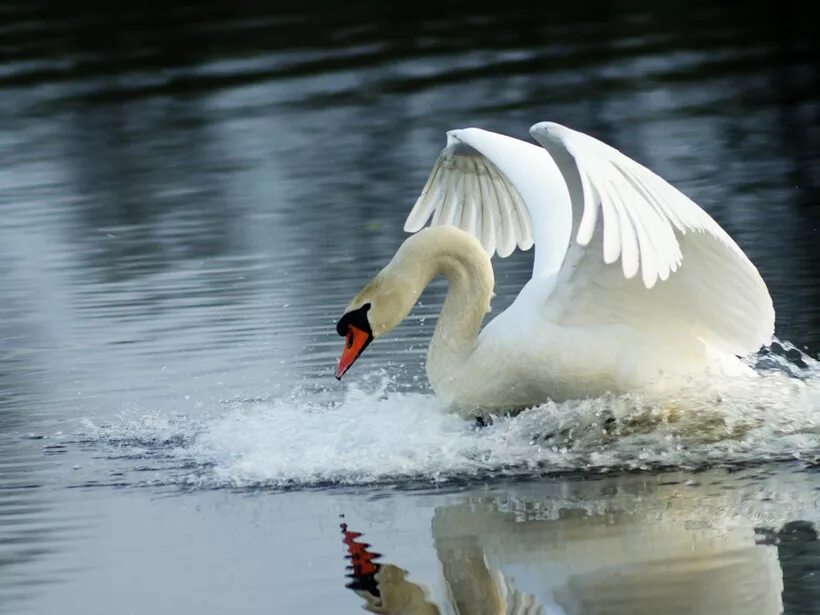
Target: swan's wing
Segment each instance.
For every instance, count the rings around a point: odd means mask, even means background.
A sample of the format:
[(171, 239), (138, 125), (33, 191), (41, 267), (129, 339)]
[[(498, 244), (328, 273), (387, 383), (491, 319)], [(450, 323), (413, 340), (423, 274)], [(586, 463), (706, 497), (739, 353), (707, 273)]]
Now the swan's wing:
[(682, 254), (676, 233), (702, 232), (712, 236), (736, 253), (739, 261), (745, 264), (749, 261), (734, 242), (714, 220), (686, 196), (655, 174), (617, 150), (590, 136), (551, 122), (542, 122), (531, 127), (530, 133), (551, 155), (558, 165), (568, 185), (576, 218), (574, 227), (576, 243), (586, 247), (594, 238), (598, 220), (602, 217), (603, 261), (608, 264), (621, 261), (624, 277), (631, 278), (640, 271), (644, 285), (651, 289), (658, 280), (665, 280), (682, 264)]
[(589, 136), (546, 121), (533, 126), (530, 133), (549, 151), (567, 182), (575, 217), (573, 227), (574, 241), (566, 256), (550, 306), (566, 322), (584, 324), (617, 322), (643, 328), (656, 326), (660, 330), (673, 326), (703, 338), (727, 352), (746, 354), (771, 341), (774, 327), (774, 311), (769, 293), (758, 271), (728, 234), (700, 207), (660, 177), (613, 148)]
[(564, 257), (572, 225), (572, 215), (566, 184), (556, 164), (544, 148), (513, 138), (476, 128), (467, 128), (447, 132), (447, 144), (439, 156), (423, 189), (405, 223), (405, 230), (412, 233), (420, 230), (429, 220), (432, 225), (454, 225), (476, 236), (489, 254), (507, 257), (517, 246), (525, 251), (536, 244), (534, 277), (557, 270)]
[(536, 247), (531, 288), (543, 284), (550, 292), (547, 308), (553, 321), (583, 325), (618, 323), (644, 329), (656, 327), (694, 334), (731, 353), (746, 354), (771, 341), (775, 317), (769, 292), (756, 269), (726, 232), (691, 200), (649, 170), (599, 140), (556, 124), (544, 122), (531, 127), (531, 134), (544, 148), (476, 128), (449, 131), (447, 143), (405, 225), (405, 231), (416, 232), (432, 217), (431, 224), (455, 225), (475, 235), (490, 254), (509, 255), (516, 247)]
[(518, 190), (505, 176), (492, 161), (476, 149), (458, 139), (458, 131), (450, 131), (448, 135), (448, 144), (439, 156), (423, 189), (405, 223), (405, 230), (412, 233), (421, 230), (432, 216), (431, 225), (449, 225), (456, 226), (476, 236), (491, 256), (496, 252), (504, 258), (513, 252), (516, 246), (527, 251), (533, 244), (530, 214)]

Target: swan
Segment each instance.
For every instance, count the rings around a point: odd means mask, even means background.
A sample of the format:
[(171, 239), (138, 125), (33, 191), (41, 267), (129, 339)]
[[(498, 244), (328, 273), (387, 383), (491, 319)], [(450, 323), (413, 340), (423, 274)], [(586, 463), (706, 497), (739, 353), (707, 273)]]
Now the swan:
[[(650, 170), (596, 138), (553, 122), (539, 122), (529, 129), (537, 145), (475, 127), (448, 131), (446, 144), (406, 221), (407, 237), (390, 262), (350, 301), (335, 329), (346, 341), (335, 372), (340, 380), (372, 341), (387, 334), (405, 318), (429, 282), (438, 275), (447, 278), (448, 290), (427, 354), (426, 371), (432, 388), (448, 407), (468, 415), (520, 410), (546, 402), (586, 398), (637, 390), (666, 390), (698, 373), (738, 374), (751, 371), (741, 358), (772, 342), (775, 314), (770, 294), (756, 267), (732, 239), (702, 208)], [(535, 246), (532, 275), (511, 305), (480, 329), (493, 295), (494, 279), (491, 256), (503, 257)]]

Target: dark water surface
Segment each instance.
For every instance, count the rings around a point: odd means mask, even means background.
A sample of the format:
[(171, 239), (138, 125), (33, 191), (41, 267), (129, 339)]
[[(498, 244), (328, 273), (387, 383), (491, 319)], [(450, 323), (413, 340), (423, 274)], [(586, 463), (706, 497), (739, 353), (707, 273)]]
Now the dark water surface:
[[(480, 10), (475, 4), (377, 3), (143, 3), (2, 3), (0, 16), (0, 613), (356, 613), (363, 607), (386, 613), (820, 613), (820, 477), (820, 372), (812, 359), (820, 350), (820, 86), (816, 28), (799, 5), (731, 6), (681, 1), (657, 11), (656, 2), (513, 3)], [(612, 440), (574, 429), (600, 405), (564, 405), (479, 430), (439, 411), (423, 377), (423, 356), (444, 288), (437, 283), (396, 334), (373, 345), (341, 386), (331, 374), (341, 345), (333, 324), (350, 297), (393, 253), (403, 238), (402, 223), (450, 129), (473, 124), (524, 138), (531, 123), (549, 119), (592, 133), (653, 168), (706, 207), (757, 264), (775, 299), (778, 338), (795, 344), (759, 390), (733, 397), (724, 418), (752, 417), (756, 425), (716, 440), (686, 440), (671, 428)], [(497, 265), (497, 313), (527, 278), (530, 256), (519, 254)], [(543, 439), (565, 420), (571, 425), (558, 445)]]

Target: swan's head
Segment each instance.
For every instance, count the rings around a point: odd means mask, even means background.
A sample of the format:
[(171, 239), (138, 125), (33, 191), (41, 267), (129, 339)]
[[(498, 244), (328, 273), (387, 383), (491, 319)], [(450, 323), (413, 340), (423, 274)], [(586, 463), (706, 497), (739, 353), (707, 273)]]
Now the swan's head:
[(369, 301), (356, 308), (347, 310), (335, 326), (339, 335), (345, 338), (345, 345), (338, 362), (335, 375), (337, 379), (341, 378), (375, 337), (368, 317), (368, 313), (373, 305)]
[(348, 305), (336, 328), (339, 335), (347, 339), (336, 369), (336, 376), (339, 380), (373, 340), (387, 334), (404, 320), (427, 285), (434, 276), (442, 274), (451, 280), (458, 279), (472, 288), (477, 298), (465, 306), (466, 313), (477, 310), (479, 324), (488, 307), (493, 285), (493, 275), (489, 257), (475, 238), (461, 229), (449, 226), (436, 226), (425, 228), (406, 239), (388, 264), (360, 291)]
[(403, 258), (404, 252), (400, 250), (391, 262), (359, 292), (349, 304), (336, 326), (337, 333), (345, 339), (345, 344), (336, 369), (336, 378), (340, 379), (353, 364), (372, 341), (390, 332), (406, 317), (428, 280), (418, 278), (414, 267)]

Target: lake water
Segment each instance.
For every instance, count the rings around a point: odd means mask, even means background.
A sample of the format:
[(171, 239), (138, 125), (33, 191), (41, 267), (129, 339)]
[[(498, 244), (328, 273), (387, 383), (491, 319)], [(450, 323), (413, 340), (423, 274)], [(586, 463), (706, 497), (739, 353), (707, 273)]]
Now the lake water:
[[(787, 3), (735, 9), (686, 0), (663, 8), (641, 2), (508, 4), (481, 11), (472, 4), (264, 3), (138, 3), (118, 9), (102, 3), (3, 3), (0, 14), (0, 612), (17, 614), (356, 613), (689, 614), (820, 613), (820, 368), (814, 358), (820, 350), (820, 109), (817, 40), (812, 21)], [(604, 433), (599, 418), (607, 412), (630, 418), (653, 413), (652, 404), (637, 395), (544, 406), (480, 429), (440, 410), (424, 378), (424, 353), (446, 287), (434, 283), (406, 323), (370, 348), (340, 385), (332, 376), (341, 343), (333, 325), (351, 296), (389, 259), (403, 238), (402, 223), (451, 128), (475, 125), (525, 138), (530, 124), (548, 118), (594, 134), (659, 172), (704, 206), (755, 261), (775, 298), (778, 344), (758, 358), (759, 385), (720, 383), (720, 393), (670, 401), (695, 406), (706, 427), (656, 421), (650, 428)], [(496, 314), (510, 302), (528, 275), (531, 254), (518, 254), (497, 264)]]

